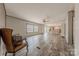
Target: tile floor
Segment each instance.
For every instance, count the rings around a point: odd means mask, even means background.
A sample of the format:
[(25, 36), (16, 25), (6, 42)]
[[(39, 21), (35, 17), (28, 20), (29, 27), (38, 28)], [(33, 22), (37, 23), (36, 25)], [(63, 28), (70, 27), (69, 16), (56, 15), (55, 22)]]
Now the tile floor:
[[(44, 33), (46, 34), (42, 34), (30, 37), (27, 38), (28, 46), (28, 48), (29, 50), (27, 55), (30, 56), (68, 56), (71, 55), (69, 56), (73, 55), (73, 48), (67, 44), (66, 40), (64, 39), (66, 38), (62, 38), (59, 34), (48, 33)], [(24, 56), (26, 55), (26, 48), (25, 48), (21, 50), (15, 55)], [(12, 55), (10, 54), (9, 54), (7, 55)]]
[(28, 56), (64, 56), (73, 55), (71, 54), (72, 50), (72, 47), (68, 45), (64, 37), (63, 39), (59, 34), (47, 33), (43, 34), (45, 35), (40, 35), (29, 37), (27, 39), (29, 45), (28, 49), (29, 48)]

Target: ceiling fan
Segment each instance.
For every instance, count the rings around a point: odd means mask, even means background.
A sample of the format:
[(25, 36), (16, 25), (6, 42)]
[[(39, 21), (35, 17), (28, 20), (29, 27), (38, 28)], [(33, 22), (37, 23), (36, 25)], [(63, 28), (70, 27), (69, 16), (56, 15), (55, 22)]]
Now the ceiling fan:
[(49, 16), (47, 16), (47, 17), (43, 19), (43, 21), (44, 23), (49, 22)]

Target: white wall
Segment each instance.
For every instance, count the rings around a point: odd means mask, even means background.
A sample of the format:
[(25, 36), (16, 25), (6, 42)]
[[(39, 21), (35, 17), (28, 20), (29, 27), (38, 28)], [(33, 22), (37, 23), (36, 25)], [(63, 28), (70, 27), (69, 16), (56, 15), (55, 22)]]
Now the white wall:
[(74, 37), (75, 49), (75, 55), (78, 55), (79, 57), (79, 4), (75, 4), (75, 13), (74, 26)]
[[(4, 28), (5, 26), (5, 13), (4, 9), (3, 4), (0, 3), (0, 28)], [(3, 44), (1, 38), (0, 41), (0, 55), (4, 54), (3, 53), (3, 49), (2, 51), (3, 47)]]
[(61, 36), (65, 36), (65, 23), (62, 23), (60, 27), (61, 27)]
[(4, 9), (3, 4), (0, 3), (0, 28), (6, 27), (5, 26), (5, 13)]
[(11, 17), (7, 16), (6, 17), (6, 27), (9, 28), (13, 29), (13, 34), (19, 34), (23, 36), (26, 35), (26, 23), (23, 21), (19, 20), (16, 18)]
[(36, 25), (40, 26), (38, 28), (38, 32), (36, 33), (28, 33), (27, 35), (27, 27), (25, 26), (29, 23), (32, 24), (34, 24), (27, 21), (23, 21), (22, 19), (14, 18), (16, 17), (6, 16), (6, 27), (9, 28), (13, 29), (13, 34), (19, 34), (23, 36), (28, 36), (37, 34), (42, 33), (43, 33), (43, 28), (44, 28), (42, 24), (39, 25), (35, 23), (35, 25)]
[(66, 28), (65, 29), (65, 37), (68, 44), (68, 14), (66, 14), (65, 23)]

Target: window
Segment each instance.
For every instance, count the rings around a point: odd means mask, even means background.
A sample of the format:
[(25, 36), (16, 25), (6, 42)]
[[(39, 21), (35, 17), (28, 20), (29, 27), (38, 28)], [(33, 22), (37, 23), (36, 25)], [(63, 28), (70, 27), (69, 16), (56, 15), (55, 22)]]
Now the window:
[(27, 24), (27, 32), (33, 32), (33, 25), (31, 24)]
[(34, 32), (38, 32), (38, 26), (34, 25)]

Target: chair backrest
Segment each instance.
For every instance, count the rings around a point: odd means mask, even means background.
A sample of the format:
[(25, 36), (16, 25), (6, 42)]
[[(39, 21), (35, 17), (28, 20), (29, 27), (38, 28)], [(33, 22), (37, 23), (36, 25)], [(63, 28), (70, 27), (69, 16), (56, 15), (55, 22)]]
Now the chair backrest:
[(6, 48), (8, 52), (12, 52), (13, 50), (13, 44), (12, 35), (12, 31), (14, 30), (7, 28), (1, 28), (0, 30), (0, 34), (4, 43)]

